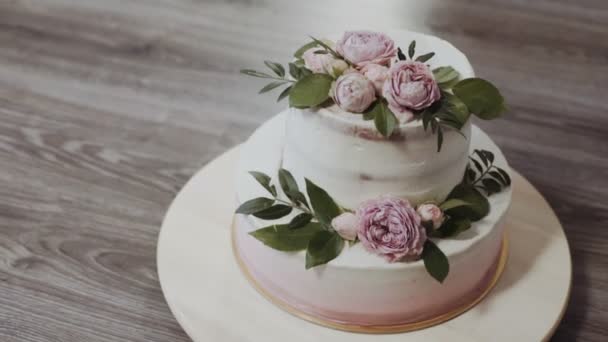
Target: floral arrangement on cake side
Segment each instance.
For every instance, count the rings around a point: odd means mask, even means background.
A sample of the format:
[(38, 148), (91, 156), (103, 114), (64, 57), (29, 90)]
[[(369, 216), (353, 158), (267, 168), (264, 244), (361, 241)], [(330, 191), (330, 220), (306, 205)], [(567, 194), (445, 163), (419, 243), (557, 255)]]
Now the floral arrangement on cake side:
[(480, 78), (460, 79), (460, 73), (450, 66), (443, 66), (431, 69), (427, 63), (436, 53), (430, 52), (418, 55), (416, 51), (416, 41), (412, 41), (407, 48), (407, 56), (387, 34), (367, 31), (348, 31), (336, 42), (311, 37), (312, 41), (304, 45), (294, 53), (295, 61), (288, 63), (287, 69), (281, 64), (270, 61), (264, 61), (271, 73), (247, 69), (241, 70), (242, 74), (272, 80), (259, 91), (264, 93), (286, 85), (278, 97), (279, 101), (289, 96), (289, 106), (297, 108), (313, 108), (336, 105), (345, 111), (362, 115), (363, 120), (373, 120), (376, 128), (384, 137), (390, 137), (399, 124), (415, 120), (422, 120), (424, 128), (437, 135), (437, 151), (441, 150), (444, 129), (453, 129), (459, 132), (472, 114), (482, 119), (489, 120), (499, 117), (506, 108), (503, 97), (494, 85)]
[(494, 154), (485, 150), (475, 150), (466, 169), (462, 182), (454, 188), (443, 203), (424, 203), (414, 207), (407, 199), (390, 196), (385, 196), (365, 201), (356, 208), (345, 208), (336, 203), (329, 193), (309, 180), (305, 179), (307, 199), (290, 172), (284, 169), (278, 170), (278, 180), (283, 194), (280, 195), (270, 176), (256, 171), (249, 172), (268, 193), (270, 197), (260, 197), (243, 202), (236, 210), (236, 214), (251, 215), (263, 220), (277, 220), (296, 212), (288, 224), (272, 224), (249, 234), (269, 247), (284, 252), (306, 251), (306, 269), (325, 264), (334, 259), (341, 253), (346, 243), (360, 243), (369, 252), (383, 258), (388, 262), (412, 262), (422, 259), (429, 274), (442, 283), (449, 273), (449, 260), (432, 240), (451, 238), (469, 229), (473, 222), (480, 220), (489, 213), (490, 207), (487, 197), (499, 192), (512, 183), (506, 171), (494, 165)]

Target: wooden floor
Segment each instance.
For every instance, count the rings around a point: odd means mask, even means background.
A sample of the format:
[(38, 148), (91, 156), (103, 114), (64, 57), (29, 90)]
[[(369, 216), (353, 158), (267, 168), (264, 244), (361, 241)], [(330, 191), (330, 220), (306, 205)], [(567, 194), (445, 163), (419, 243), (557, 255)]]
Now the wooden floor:
[(222, 152), (244, 140), (257, 126), (283, 107), (271, 98), (256, 95), (260, 83), (237, 74), (241, 67), (258, 67), (267, 55), (284, 62), (307, 35), (352, 28), (404, 28), (430, 32), (447, 39), (467, 53), (480, 76), (493, 80), (503, 91), (512, 110), (504, 120), (481, 124), (504, 150), (512, 165), (540, 189), (561, 218), (571, 245), (574, 268), (573, 292), (567, 312), (554, 341), (605, 341), (608, 334), (608, 3), (604, 0), (379, 1), (177, 0), (4, 0), (0, 2), (0, 342), (35, 341), (185, 341), (189, 340), (172, 316), (162, 296), (155, 268), (156, 239), (163, 216), (173, 197), (195, 171)]

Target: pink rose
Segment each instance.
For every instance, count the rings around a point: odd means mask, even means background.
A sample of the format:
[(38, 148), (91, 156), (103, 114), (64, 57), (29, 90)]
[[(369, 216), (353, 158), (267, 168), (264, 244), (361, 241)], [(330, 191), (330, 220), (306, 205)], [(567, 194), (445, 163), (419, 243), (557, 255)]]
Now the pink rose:
[(368, 64), (372, 64), (388, 65), (395, 56), (397, 51), (393, 40), (383, 33), (379, 33), (367, 31), (347, 31), (340, 40), (336, 43), (336, 51), (347, 60), (360, 68)]
[(375, 90), (373, 83), (361, 74), (356, 72), (344, 74), (337, 79), (334, 85), (333, 92), (333, 98), (336, 104), (343, 110), (356, 113), (360, 113), (367, 109), (376, 99)]
[(377, 93), (379, 96), (382, 92), (382, 88), (388, 76), (388, 68), (384, 66), (376, 64), (367, 64), (361, 69), (361, 73), (373, 83)]
[(420, 257), (427, 238), (425, 229), (421, 224), (421, 220), (416, 211), (407, 200), (390, 197), (383, 197), (365, 202), (358, 208), (357, 213), (359, 223), (358, 238), (368, 251), (383, 257), (390, 262), (395, 262), (403, 260), (412, 260)]
[(417, 207), (417, 211), (421, 218), (422, 222), (431, 222), (434, 229), (438, 229), (443, 223), (445, 218), (443, 213), (441, 209), (436, 205), (431, 203), (423, 204)]
[(399, 61), (392, 66), (389, 70), (388, 78), (384, 84), (383, 89), (383, 95), (387, 100), (389, 104), (389, 108), (396, 113), (402, 113), (411, 110), (420, 110), (429, 107), (436, 101), (440, 99), (441, 94), (438, 86), (430, 69), (424, 63), (412, 61)]
[(346, 240), (354, 241), (357, 237), (358, 225), (358, 220), (357, 216), (352, 213), (346, 212), (336, 217), (332, 220), (331, 224), (334, 229), (340, 236)]
[(327, 73), (328, 69), (330, 69), (332, 64), (335, 60), (333, 56), (329, 54), (316, 54), (315, 51), (324, 51), (323, 47), (314, 47), (307, 50), (302, 54), (302, 58), (304, 61), (306, 67), (314, 73)]

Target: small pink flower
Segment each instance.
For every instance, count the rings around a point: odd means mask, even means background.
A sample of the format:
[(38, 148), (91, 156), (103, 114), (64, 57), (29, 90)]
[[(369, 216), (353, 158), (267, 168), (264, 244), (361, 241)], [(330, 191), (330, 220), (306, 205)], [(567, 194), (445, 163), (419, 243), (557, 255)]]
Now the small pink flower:
[(361, 73), (373, 83), (377, 94), (381, 96), (383, 86), (388, 76), (388, 67), (376, 64), (367, 64), (361, 69)]
[(443, 223), (445, 218), (444, 214), (440, 208), (436, 205), (431, 203), (423, 204), (417, 207), (417, 211), (421, 218), (422, 222), (431, 222), (434, 229), (438, 229)]
[(304, 52), (302, 55), (302, 59), (303, 59), (306, 67), (314, 73), (327, 73), (335, 59), (332, 55), (328, 54), (318, 54), (314, 52), (321, 51), (325, 50), (321, 47), (312, 47)]
[(361, 74), (356, 72), (342, 74), (336, 81), (333, 88), (333, 98), (336, 104), (343, 110), (355, 113), (360, 113), (367, 109), (376, 99), (375, 91), (373, 83)]
[(397, 51), (393, 40), (383, 33), (379, 33), (368, 31), (349, 31), (344, 33), (343, 37), (336, 43), (336, 50), (339, 54), (359, 68), (369, 64), (389, 65), (391, 59), (395, 57)]
[(390, 68), (388, 78), (384, 84), (382, 93), (389, 103), (389, 108), (396, 113), (401, 113), (413, 110), (420, 110), (429, 107), (436, 101), (440, 99), (441, 94), (438, 86), (430, 69), (424, 63), (412, 61), (399, 61)]
[(357, 238), (358, 224), (358, 220), (357, 216), (352, 213), (346, 212), (334, 218), (331, 223), (332, 226), (340, 236), (346, 240), (353, 241)]
[(425, 229), (421, 224), (421, 220), (416, 211), (407, 200), (390, 197), (382, 197), (362, 203), (356, 211), (359, 222), (358, 237), (364, 247), (370, 252), (383, 257), (390, 262), (418, 259), (422, 253), (424, 244), (427, 238)]

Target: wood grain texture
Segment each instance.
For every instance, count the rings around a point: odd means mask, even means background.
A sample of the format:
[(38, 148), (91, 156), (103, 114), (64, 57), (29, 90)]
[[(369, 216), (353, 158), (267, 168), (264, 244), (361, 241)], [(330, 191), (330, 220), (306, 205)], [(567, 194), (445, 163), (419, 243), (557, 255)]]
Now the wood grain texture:
[(286, 2), (275, 0), (5, 0), (0, 2), (0, 341), (188, 341), (187, 336), (176, 323), (163, 300), (155, 269), (155, 245), (162, 217), (173, 196), (199, 167), (247, 137), (258, 125), (283, 107), (270, 97), (255, 95), (261, 83), (237, 75), (238, 68), (259, 66), (265, 57), (285, 61), (306, 35), (334, 32), (366, 22), (370, 28), (404, 28), (434, 33), (453, 42), (469, 56), (479, 75), (492, 80), (502, 89), (512, 110), (504, 120), (480, 124), (500, 144), (512, 165), (537, 186), (558, 213), (571, 244), (574, 267), (573, 293), (566, 315), (553, 340), (603, 341), (608, 333), (608, 158), (608, 4), (604, 0), (374, 1), (355, 0)]

